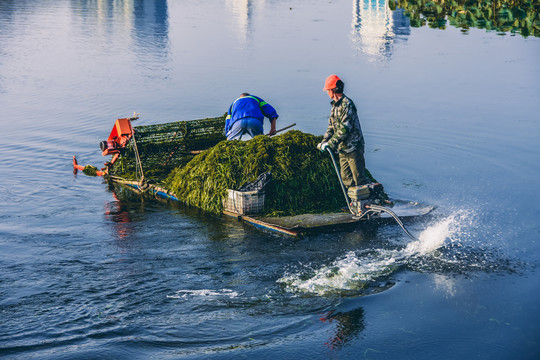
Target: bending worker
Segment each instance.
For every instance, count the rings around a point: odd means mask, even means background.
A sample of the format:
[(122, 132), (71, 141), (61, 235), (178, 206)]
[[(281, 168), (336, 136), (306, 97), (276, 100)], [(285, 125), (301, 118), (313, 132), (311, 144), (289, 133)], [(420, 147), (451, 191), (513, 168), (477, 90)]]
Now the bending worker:
[(358, 116), (356, 107), (352, 100), (343, 94), (344, 82), (336, 75), (331, 75), (326, 79), (324, 89), (332, 100), (331, 102), (332, 108), (328, 128), (323, 137), (323, 141), (316, 147), (324, 153), (328, 148), (339, 153), (340, 171), (343, 183), (347, 187), (363, 185), (369, 183), (365, 175), (364, 140)]
[(275, 109), (269, 104), (262, 99), (256, 96), (244, 92), (240, 97), (233, 102), (230, 107), (226, 118), (225, 131), (228, 140), (241, 139), (242, 135), (247, 133), (252, 137), (263, 134), (263, 126), (264, 118), (267, 117), (271, 123), (271, 127), (269, 135), (274, 135), (276, 132), (276, 122), (278, 115)]

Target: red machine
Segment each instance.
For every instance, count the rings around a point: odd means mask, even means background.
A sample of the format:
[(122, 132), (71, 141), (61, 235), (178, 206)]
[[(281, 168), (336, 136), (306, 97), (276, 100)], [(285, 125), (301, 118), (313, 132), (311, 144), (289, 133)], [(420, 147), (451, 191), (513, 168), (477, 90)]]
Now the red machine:
[(100, 143), (100, 147), (102, 151), (102, 156), (111, 155), (115, 154), (109, 164), (113, 164), (119, 156), (120, 152), (120, 148), (125, 147), (131, 138), (133, 134), (133, 129), (131, 123), (132, 118), (124, 118), (120, 119), (117, 119), (113, 128), (107, 140)]
[[(100, 170), (96, 170), (95, 172), (98, 177), (107, 174), (108, 166), (113, 164), (116, 161), (120, 154), (120, 149), (125, 147), (132, 137), (134, 133), (131, 121), (139, 119), (137, 115), (133, 117), (117, 119), (113, 128), (107, 140), (100, 142), (100, 146), (103, 156), (109, 155), (113, 155), (111, 161), (105, 163), (105, 167)], [(79, 170), (84, 170), (86, 166), (78, 165), (75, 155), (73, 157), (73, 165), (75, 174)]]

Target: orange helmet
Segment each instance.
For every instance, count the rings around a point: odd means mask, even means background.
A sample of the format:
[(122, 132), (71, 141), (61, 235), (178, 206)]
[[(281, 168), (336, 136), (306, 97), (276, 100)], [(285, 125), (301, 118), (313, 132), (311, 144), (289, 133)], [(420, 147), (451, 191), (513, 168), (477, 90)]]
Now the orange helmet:
[(327, 77), (323, 91), (332, 90), (336, 88), (337, 86), (337, 82), (342, 80), (336, 75), (329, 75), (331, 76)]

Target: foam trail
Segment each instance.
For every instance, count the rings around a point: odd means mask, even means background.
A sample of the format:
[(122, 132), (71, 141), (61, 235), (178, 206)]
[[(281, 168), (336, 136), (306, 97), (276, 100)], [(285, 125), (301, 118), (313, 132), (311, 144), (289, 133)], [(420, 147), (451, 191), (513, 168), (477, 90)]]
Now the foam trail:
[(292, 274), (283, 277), (277, 281), (284, 284), (290, 292), (310, 293), (321, 295), (338, 292), (364, 289), (377, 279), (390, 274), (400, 267), (404, 265), (413, 257), (427, 256), (443, 246), (448, 239), (452, 239), (453, 235), (459, 231), (459, 224), (465, 215), (461, 213), (456, 213), (430, 226), (421, 233), (417, 240), (410, 243), (404, 248), (400, 250), (381, 249), (359, 252), (352, 251), (332, 263), (314, 271), (308, 276), (304, 273)]
[(181, 299), (185, 300), (191, 297), (201, 297), (211, 299), (215, 299), (219, 297), (230, 297), (228, 298), (238, 297), (239, 295), (238, 293), (232, 290), (228, 289), (215, 290), (207, 289), (201, 289), (199, 290), (179, 290), (173, 295), (167, 295), (167, 298)]
[(299, 274), (295, 274), (284, 277), (277, 281), (287, 284), (289, 289), (294, 292), (298, 292), (315, 293), (321, 295), (334, 290), (355, 290), (363, 288), (366, 283), (377, 277), (382, 276), (386, 273), (390, 273), (397, 264), (395, 259), (392, 255), (393, 251), (388, 251), (385, 253), (376, 253), (375, 256), (368, 256), (367, 258), (359, 257), (353, 252), (349, 252), (343, 259), (337, 260), (329, 266), (324, 266), (315, 272), (311, 278), (306, 279)]

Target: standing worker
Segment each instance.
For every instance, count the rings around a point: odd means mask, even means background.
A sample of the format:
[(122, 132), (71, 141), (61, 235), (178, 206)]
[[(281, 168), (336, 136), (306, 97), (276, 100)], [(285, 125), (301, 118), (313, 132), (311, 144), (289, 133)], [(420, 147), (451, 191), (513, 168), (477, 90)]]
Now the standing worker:
[(234, 101), (230, 107), (226, 118), (225, 133), (228, 140), (241, 139), (242, 135), (247, 133), (252, 137), (263, 134), (263, 128), (264, 118), (267, 117), (271, 123), (271, 127), (269, 135), (274, 135), (276, 132), (276, 122), (278, 115), (275, 109), (269, 104), (262, 99), (256, 96), (244, 92), (239, 98)]
[(331, 103), (332, 107), (331, 114), (329, 118), (329, 125), (321, 143), (316, 147), (323, 152), (328, 148), (339, 153), (340, 170), (343, 183), (346, 187), (359, 186), (369, 183), (365, 175), (364, 140), (358, 116), (356, 107), (352, 100), (343, 94), (344, 82), (336, 75), (331, 75), (326, 79), (324, 89), (332, 100)]

